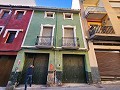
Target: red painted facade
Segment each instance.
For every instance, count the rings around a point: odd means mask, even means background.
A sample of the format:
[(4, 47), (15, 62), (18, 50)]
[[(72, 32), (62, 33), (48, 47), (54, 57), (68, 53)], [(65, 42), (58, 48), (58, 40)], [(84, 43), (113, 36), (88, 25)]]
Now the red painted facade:
[[(20, 50), (21, 49), (21, 45), (23, 41), (23, 39), (25, 35), (31, 16), (32, 12), (32, 10), (25, 10), (25, 16), (24, 14), (20, 20), (18, 19), (16, 19), (15, 11), (17, 10), (14, 9), (12, 10), (10, 11), (12, 11), (11, 14), (10, 14), (5, 18), (1, 19), (3, 18), (0, 18), (0, 26), (5, 26), (4, 30), (3, 31), (0, 36), (0, 52), (5, 52), (3, 51), (7, 52), (8, 50), (8, 52), (13, 51), (14, 52), (15, 50), (15, 52)], [(7, 34), (5, 37), (3, 37), (5, 33), (5, 31), (8, 29), (13, 29), (13, 30), (17, 29), (21, 29), (21, 32), (20, 30), (16, 38), (15, 37), (12, 43), (6, 43), (6, 39), (8, 38)], [(19, 8), (18, 10), (20, 10)]]

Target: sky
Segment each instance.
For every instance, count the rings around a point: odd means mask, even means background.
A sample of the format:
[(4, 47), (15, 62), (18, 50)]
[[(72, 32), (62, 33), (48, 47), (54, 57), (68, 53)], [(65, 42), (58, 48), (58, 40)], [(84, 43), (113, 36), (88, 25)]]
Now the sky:
[(71, 8), (72, 2), (72, 0), (36, 0), (37, 6), (51, 7), (62, 8)]

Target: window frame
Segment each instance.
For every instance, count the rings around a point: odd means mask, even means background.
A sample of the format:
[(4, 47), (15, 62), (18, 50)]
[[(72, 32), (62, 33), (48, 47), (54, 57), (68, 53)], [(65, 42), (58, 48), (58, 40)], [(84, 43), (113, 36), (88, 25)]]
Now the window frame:
[[(64, 19), (65, 21), (65, 19), (72, 20), (73, 20), (73, 13), (63, 13)], [(66, 15), (71, 15), (71, 18), (66, 18), (65, 14)]]
[[(15, 37), (14, 35), (14, 39), (12, 39), (12, 42), (8, 41), (11, 33), (12, 31), (8, 31), (8, 33), (6, 34), (8, 34), (6, 39), (5, 42), (5, 43), (9, 44), (13, 42), (15, 38)], [(17, 31), (13, 31), (16, 32), (15, 34), (16, 36)]]
[[(55, 25), (45, 24), (41, 24), (41, 27), (40, 36), (42, 36), (44, 26), (45, 27), (52, 27), (53, 28), (52, 31), (52, 36), (53, 38), (54, 34)], [(52, 37), (51, 46), (53, 45), (53, 39)]]
[(77, 40), (75, 39), (76, 35), (76, 26), (66, 25), (62, 25), (62, 37), (66, 36), (64, 34), (65, 30), (64, 32), (65, 28), (73, 28), (73, 32), (75, 45), (77, 45)]
[(0, 36), (3, 31), (5, 26), (0, 26), (2, 28), (0, 32)]
[[(3, 19), (5, 18), (2, 18), (4, 14), (5, 10), (6, 11), (10, 12), (7, 14), (10, 15), (12, 11), (7, 9), (1, 9), (0, 12), (0, 18)], [(7, 15), (6, 19), (8, 17)]]
[[(44, 18), (50, 18), (54, 19), (55, 15), (55, 12), (45, 12)], [(48, 17), (47, 14), (50, 14), (48, 13), (53, 14), (53, 17)]]
[(3, 38), (5, 38), (8, 32), (11, 31), (16, 31), (15, 39), (17, 37), (19, 32), (24, 30), (22, 29), (6, 29), (5, 34), (4, 32)]
[[(28, 11), (24, 10), (15, 10), (15, 13), (14, 13), (16, 20), (21, 20), (26, 13)], [(23, 12), (23, 15), (21, 19), (17, 19), (18, 14), (17, 16), (18, 12)]]

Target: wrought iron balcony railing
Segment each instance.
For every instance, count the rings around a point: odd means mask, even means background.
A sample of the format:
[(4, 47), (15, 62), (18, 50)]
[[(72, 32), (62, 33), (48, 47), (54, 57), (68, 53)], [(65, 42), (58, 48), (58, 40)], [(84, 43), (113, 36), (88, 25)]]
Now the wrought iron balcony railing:
[(97, 12), (106, 12), (105, 8), (103, 7), (87, 7), (85, 11), (85, 15), (86, 15), (91, 12), (94, 12), (92, 13)]
[(51, 36), (37, 36), (37, 38), (35, 44), (37, 47), (53, 47), (53, 37)]
[(65, 48), (76, 48), (80, 47), (79, 38), (75, 37), (62, 37), (62, 47)]
[(98, 34), (115, 34), (114, 30), (112, 26), (104, 26), (96, 25), (92, 25), (89, 30), (89, 32), (90, 36), (91, 36), (97, 33)]

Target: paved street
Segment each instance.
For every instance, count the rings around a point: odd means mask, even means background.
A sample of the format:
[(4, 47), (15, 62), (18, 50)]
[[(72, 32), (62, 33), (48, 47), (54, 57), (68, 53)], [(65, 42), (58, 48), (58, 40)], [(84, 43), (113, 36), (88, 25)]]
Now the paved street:
[[(29, 85), (27, 90), (120, 90), (120, 84), (111, 84), (107, 85), (109, 84), (105, 85), (93, 85), (81, 84), (77, 85), (76, 84), (72, 85), (64, 85), (60, 87), (48, 87), (37, 85), (32, 85), (32, 87), (29, 87)], [(20, 86), (13, 90), (24, 90), (24, 85), (22, 85)], [(0, 89), (1, 90), (5, 90), (5, 87), (4, 89)]]

